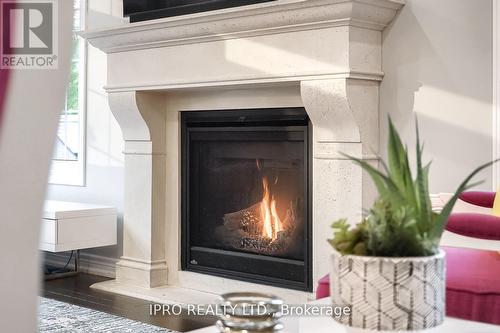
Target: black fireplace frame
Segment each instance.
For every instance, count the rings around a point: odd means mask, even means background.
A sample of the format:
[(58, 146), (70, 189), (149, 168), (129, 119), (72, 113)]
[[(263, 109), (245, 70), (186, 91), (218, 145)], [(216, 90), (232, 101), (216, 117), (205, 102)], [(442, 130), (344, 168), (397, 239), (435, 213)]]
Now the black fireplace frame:
[[(240, 109), (234, 110), (200, 111), (182, 111), (180, 116), (181, 120), (181, 238), (181, 270), (196, 272), (250, 282), (304, 291), (312, 291), (312, 153), (311, 145), (312, 139), (312, 125), (303, 107), (291, 108)], [(262, 260), (262, 255), (247, 253), (241, 253), (208, 248), (192, 247), (190, 241), (189, 216), (190, 212), (189, 201), (190, 187), (188, 175), (190, 168), (189, 134), (195, 129), (231, 129), (236, 132), (244, 129), (249, 130), (263, 127), (276, 128), (280, 127), (294, 129), (301, 128), (304, 133), (304, 225), (304, 261), (265, 256), (266, 260)], [(269, 275), (246, 273), (223, 268), (218, 268), (216, 260), (222, 253), (236, 265), (250, 264), (260, 260), (264, 265), (263, 271), (268, 270)], [(280, 269), (289, 269), (296, 270), (295, 274), (302, 274), (303, 281), (273, 277), (272, 273)], [(203, 256), (205, 262), (213, 262), (212, 266), (204, 266), (192, 262), (191, 256), (194, 250), (197, 256)]]

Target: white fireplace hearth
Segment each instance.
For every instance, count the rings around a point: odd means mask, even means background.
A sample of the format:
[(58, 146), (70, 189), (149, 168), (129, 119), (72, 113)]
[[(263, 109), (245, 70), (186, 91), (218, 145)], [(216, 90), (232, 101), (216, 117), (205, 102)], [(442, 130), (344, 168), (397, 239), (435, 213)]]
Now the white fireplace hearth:
[(369, 177), (339, 153), (347, 153), (377, 164), (379, 137), (379, 84), (383, 77), (381, 65), (381, 47), (382, 31), (395, 16), (404, 1), (398, 0), (279, 0), (260, 4), (136, 23), (102, 30), (86, 31), (82, 34), (91, 44), (108, 54), (108, 79), (106, 88), (111, 109), (121, 127), (125, 143), (125, 180), (123, 254), (116, 266), (116, 280), (96, 285), (97, 288), (156, 301), (177, 302), (207, 301), (214, 294), (237, 290), (266, 290), (294, 302), (302, 302), (312, 297), (312, 293), (266, 286), (182, 270), (180, 264), (181, 230), (181, 160), (180, 112), (186, 111), (297, 107), (304, 107), (311, 121), (313, 129), (312, 156), (312, 260), (313, 282), (328, 272), (330, 247), (326, 240), (331, 235), (330, 224), (336, 219), (347, 216), (352, 222), (360, 219), (363, 208), (369, 206), (375, 193)]

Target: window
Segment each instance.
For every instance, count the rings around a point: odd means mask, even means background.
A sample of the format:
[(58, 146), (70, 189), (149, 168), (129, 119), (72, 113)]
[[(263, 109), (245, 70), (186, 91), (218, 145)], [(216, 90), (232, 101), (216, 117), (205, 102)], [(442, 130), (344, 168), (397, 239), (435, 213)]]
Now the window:
[(69, 84), (66, 96), (65, 107), (61, 115), (54, 150), (51, 174), (49, 183), (71, 185), (84, 185), (85, 177), (85, 94), (86, 82), (85, 78), (86, 66), (86, 44), (84, 40), (76, 34), (80, 30), (84, 29), (85, 9), (84, 0), (74, 0), (73, 48), (73, 52)]

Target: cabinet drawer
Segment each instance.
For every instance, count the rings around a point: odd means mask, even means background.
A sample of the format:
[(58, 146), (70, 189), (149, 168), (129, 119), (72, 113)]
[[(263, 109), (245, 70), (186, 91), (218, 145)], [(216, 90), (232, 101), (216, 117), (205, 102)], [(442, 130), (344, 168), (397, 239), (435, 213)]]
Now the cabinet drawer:
[(42, 219), (41, 223), (40, 238), (40, 243), (42, 243), (54, 245), (57, 243), (57, 220), (46, 219)]
[(114, 245), (117, 243), (117, 220), (116, 209), (112, 207), (81, 203), (72, 202), (54, 201), (48, 201), (45, 202), (44, 212), (41, 223), (40, 249), (44, 251), (59, 252)]

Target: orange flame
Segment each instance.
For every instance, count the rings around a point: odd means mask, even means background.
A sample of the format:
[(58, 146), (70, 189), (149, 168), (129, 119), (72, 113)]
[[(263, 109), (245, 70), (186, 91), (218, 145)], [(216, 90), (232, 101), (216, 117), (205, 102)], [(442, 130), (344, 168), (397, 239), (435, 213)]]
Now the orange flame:
[(273, 240), (273, 241), (277, 239), (278, 232), (282, 231), (283, 229), (282, 223), (278, 215), (276, 207), (276, 202), (273, 196), (270, 195), (268, 179), (265, 177), (262, 178), (263, 186), (263, 197), (260, 204), (261, 220), (262, 222), (263, 220), (262, 235)]

